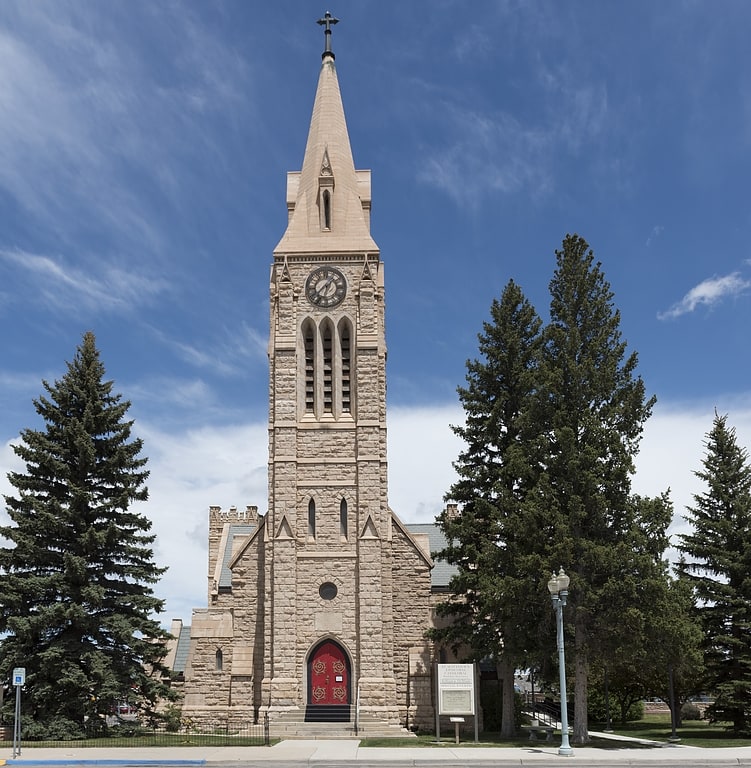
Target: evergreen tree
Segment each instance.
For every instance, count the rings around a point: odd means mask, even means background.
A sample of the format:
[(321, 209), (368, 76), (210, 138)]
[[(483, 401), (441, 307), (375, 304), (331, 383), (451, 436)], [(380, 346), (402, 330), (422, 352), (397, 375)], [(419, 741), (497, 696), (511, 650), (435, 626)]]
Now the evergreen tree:
[(547, 467), (540, 484), (540, 518), (548, 521), (539, 534), (547, 543), (550, 569), (563, 565), (571, 579), (566, 615), (573, 616), (575, 684), (574, 743), (584, 743), (588, 737), (587, 710), (587, 681), (590, 653), (597, 649), (598, 610), (604, 607), (609, 583), (616, 578), (620, 567), (617, 557), (619, 542), (627, 541), (634, 525), (629, 509), (630, 481), (644, 424), (651, 411), (655, 398), (647, 399), (642, 379), (636, 375), (637, 354), (626, 355), (626, 344), (621, 337), (619, 311), (613, 307), (613, 294), (586, 241), (575, 235), (566, 236), (561, 250), (556, 251), (557, 267), (550, 285), (550, 321), (545, 330), (541, 370), (544, 394), (538, 419), (547, 439)]
[(14, 667), (26, 667), (24, 714), (39, 726), (38, 732), (79, 734), (86, 720), (98, 724), (117, 702), (127, 700), (151, 712), (160, 697), (174, 698), (174, 694), (162, 681), (166, 633), (151, 616), (164, 608), (151, 589), (165, 571), (153, 564), (151, 522), (130, 507), (147, 499), (145, 458), (141, 457), (142, 440), (131, 438), (132, 422), (124, 419), (131, 404), (112, 392), (113, 382), (103, 381), (104, 371), (92, 333), (86, 333), (66, 374), (52, 385), (44, 381), (45, 394), (33, 402), (44, 423), (44, 430), (24, 429), (14, 451), (26, 463), (26, 471), (8, 474), (16, 493), (5, 497), (11, 524), (0, 527), (0, 535), (10, 543), (0, 549), (0, 631), (6, 635), (0, 644), (0, 673), (7, 678)]
[(535, 528), (525, 521), (525, 499), (540, 466), (533, 454), (534, 434), (530, 433), (531, 398), (536, 394), (542, 322), (517, 285), (511, 280), (504, 289), (501, 300), (492, 301), (490, 322), (483, 323), (483, 332), (478, 335), (480, 358), (467, 362), (466, 386), (457, 389), (466, 415), (465, 425), (452, 428), (466, 443), (454, 465), (459, 477), (446, 496), (461, 504), (458, 514), (443, 514), (437, 519), (449, 543), (440, 556), (459, 568), (450, 585), (454, 597), (439, 607), (439, 613), (452, 621), (433, 636), (455, 646), (467, 645), (478, 658), (488, 654), (496, 657), (503, 682), (502, 734), (511, 735), (514, 731), (513, 681), (515, 665), (524, 658), (529, 637), (540, 624), (540, 601), (532, 597), (536, 580), (542, 577), (543, 563), (535, 553)]
[(705, 492), (694, 495), (695, 506), (688, 508), (687, 520), (692, 526), (692, 532), (681, 536), (679, 548), (686, 557), (681, 567), (693, 584), (704, 635), (706, 682), (716, 699), (706, 712), (714, 721), (729, 722), (735, 735), (748, 735), (751, 730), (751, 468), (747, 451), (738, 444), (734, 428), (727, 426), (727, 416), (715, 415), (713, 426), (707, 436), (703, 469), (694, 473), (708, 487)]

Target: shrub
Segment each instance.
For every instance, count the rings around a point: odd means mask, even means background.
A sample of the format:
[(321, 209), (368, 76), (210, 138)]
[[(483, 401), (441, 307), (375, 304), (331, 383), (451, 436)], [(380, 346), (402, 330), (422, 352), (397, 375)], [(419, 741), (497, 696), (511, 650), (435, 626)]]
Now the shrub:
[(179, 732), (182, 722), (182, 708), (171, 703), (165, 710), (163, 715), (166, 732)]
[(58, 716), (45, 720), (34, 720), (24, 716), (22, 720), (22, 730), (23, 738), (30, 741), (39, 741), (43, 740), (54, 741), (61, 741), (80, 740), (87, 737), (83, 726), (62, 716)]
[(700, 708), (692, 702), (685, 702), (681, 709), (681, 721), (702, 720), (702, 713)]

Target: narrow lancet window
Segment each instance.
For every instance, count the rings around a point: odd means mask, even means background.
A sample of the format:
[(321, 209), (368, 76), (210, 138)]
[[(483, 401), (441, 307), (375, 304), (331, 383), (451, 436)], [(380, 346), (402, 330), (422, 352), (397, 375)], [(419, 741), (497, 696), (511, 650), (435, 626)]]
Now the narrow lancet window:
[(332, 332), (331, 328), (328, 324), (324, 329), (322, 338), (323, 358), (323, 409), (324, 413), (331, 413), (333, 409), (332, 396), (333, 370), (332, 341)]
[(331, 229), (331, 194), (329, 190), (324, 190), (322, 195), (323, 201), (323, 227), (326, 231)]
[(305, 413), (314, 413), (315, 397), (314, 340), (314, 335), (312, 326), (309, 322), (304, 329), (305, 378)]
[(347, 504), (346, 499), (342, 498), (340, 504), (340, 534), (342, 538), (346, 538), (348, 534), (348, 519)]
[(223, 653), (221, 649), (217, 649), (215, 656), (215, 667), (217, 671), (222, 671), (223, 667)]
[(340, 342), (341, 348), (341, 397), (342, 413), (351, 413), (351, 344), (349, 327), (345, 324), (341, 330)]
[(308, 506), (308, 536), (315, 539), (316, 533), (316, 511), (314, 499), (310, 499)]

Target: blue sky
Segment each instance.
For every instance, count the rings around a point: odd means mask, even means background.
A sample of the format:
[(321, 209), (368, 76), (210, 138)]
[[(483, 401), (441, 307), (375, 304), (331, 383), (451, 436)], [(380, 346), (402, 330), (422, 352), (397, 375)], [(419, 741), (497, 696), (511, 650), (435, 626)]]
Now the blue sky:
[[(390, 472), (390, 504), (407, 521), (429, 521), (441, 508), (458, 445), (447, 424), (461, 420), (456, 394), (492, 301), (512, 277), (546, 318), (555, 250), (569, 231), (588, 239), (611, 285), (630, 349), (639, 353), (641, 375), (659, 403), (646, 431), (633, 487), (648, 494), (671, 487), (678, 514), (699, 488), (694, 477), (715, 408), (728, 415), (744, 445), (751, 445), (751, 395), (748, 332), (751, 323), (751, 52), (751, 5), (741, 0), (712, 3), (664, 1), (494, 2), (359, 0), (328, 7), (339, 19), (333, 45), (356, 165), (373, 171), (372, 231), (386, 266)], [(324, 38), (315, 22), (326, 9), (306, 1), (34, 1), (5, 0), (0, 6), (0, 415), (0, 490), (8, 491), (5, 471), (20, 468), (10, 448), (23, 427), (39, 425), (32, 405), (44, 379), (60, 378), (86, 330), (94, 330), (109, 377), (129, 400), (151, 466), (149, 514), (158, 535), (156, 558), (171, 569), (159, 587), (170, 619), (205, 604), (206, 520), (209, 504), (266, 506), (268, 280), (272, 251), (286, 227), (285, 173), (301, 166)]]

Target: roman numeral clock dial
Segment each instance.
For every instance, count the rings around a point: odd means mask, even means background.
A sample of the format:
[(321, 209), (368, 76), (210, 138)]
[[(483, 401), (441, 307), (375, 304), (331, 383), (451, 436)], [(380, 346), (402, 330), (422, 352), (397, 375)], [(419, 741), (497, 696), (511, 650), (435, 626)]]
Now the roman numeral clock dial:
[(341, 303), (345, 296), (347, 287), (345, 278), (342, 272), (335, 268), (326, 266), (314, 269), (306, 279), (305, 292), (308, 299), (313, 305), (322, 308), (329, 308), (334, 307)]

